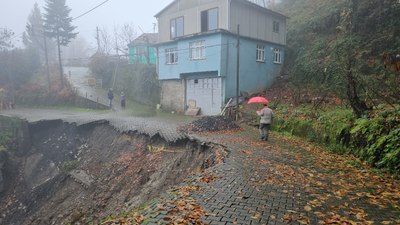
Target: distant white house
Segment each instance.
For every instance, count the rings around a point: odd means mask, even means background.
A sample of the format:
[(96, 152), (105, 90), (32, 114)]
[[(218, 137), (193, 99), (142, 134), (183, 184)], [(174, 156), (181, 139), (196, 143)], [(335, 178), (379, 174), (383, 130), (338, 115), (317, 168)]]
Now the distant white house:
[(286, 16), (260, 5), (260, 1), (236, 0), (174, 0), (156, 15), (159, 25), (158, 61), (157, 68), (162, 90), (161, 99), (161, 104), (163, 108), (174, 110), (181, 112), (185, 111), (190, 104), (201, 108), (201, 113), (205, 115), (212, 115), (219, 114), (227, 100), (236, 95), (237, 42), (238, 24), (240, 28), (240, 53), (239, 57), (240, 75), (239, 87), (240, 91), (251, 92), (262, 90), (268, 87), (281, 70), (284, 57), (286, 42)]

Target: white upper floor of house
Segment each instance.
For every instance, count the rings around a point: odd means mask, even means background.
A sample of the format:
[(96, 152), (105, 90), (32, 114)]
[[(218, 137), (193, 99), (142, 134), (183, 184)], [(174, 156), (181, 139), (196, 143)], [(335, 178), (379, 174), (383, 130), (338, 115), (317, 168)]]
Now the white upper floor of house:
[(250, 0), (175, 0), (154, 16), (158, 19), (159, 31), (159, 43), (163, 43), (173, 41), (182, 38), (195, 35), (223, 30), (237, 35), (237, 27), (240, 26), (240, 36), (273, 43), (281, 45), (286, 45), (286, 16), (282, 14), (262, 6)]

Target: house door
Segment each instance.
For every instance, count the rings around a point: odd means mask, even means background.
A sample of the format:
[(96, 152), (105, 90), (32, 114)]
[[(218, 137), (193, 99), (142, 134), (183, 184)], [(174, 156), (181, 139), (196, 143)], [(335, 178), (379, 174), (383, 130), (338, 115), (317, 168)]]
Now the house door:
[(196, 106), (201, 108), (201, 114), (206, 115), (216, 115), (221, 112), (222, 104), (222, 78), (203, 78), (201, 79), (188, 79), (186, 85), (186, 105), (195, 102)]

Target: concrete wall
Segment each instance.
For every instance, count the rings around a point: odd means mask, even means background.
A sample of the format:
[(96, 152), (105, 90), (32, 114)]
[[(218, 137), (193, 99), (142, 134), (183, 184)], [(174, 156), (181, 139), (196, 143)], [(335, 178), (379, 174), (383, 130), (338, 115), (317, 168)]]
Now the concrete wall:
[[(170, 21), (175, 18), (182, 17), (184, 18), (184, 36), (196, 34), (201, 32), (201, 12), (207, 10), (214, 8), (218, 8), (218, 28), (230, 31), (232, 33), (237, 33), (237, 25), (239, 24), (241, 28), (240, 32), (242, 36), (258, 39), (283, 45), (286, 45), (286, 17), (283, 15), (273, 11), (243, 0), (177, 0), (157, 15), (159, 28), (159, 43), (171, 41), (170, 32)], [(279, 22), (279, 33), (273, 32), (273, 21)]]
[(162, 81), (161, 82), (161, 106), (163, 110), (168, 110), (175, 111), (178, 113), (183, 113), (184, 111), (184, 104), (185, 98), (184, 100), (185, 92), (185, 85), (184, 80), (164, 80)]
[(201, 12), (207, 10), (214, 8), (218, 8), (218, 27), (221, 29), (228, 29), (228, 7), (227, 0), (179, 0), (172, 4), (159, 14), (157, 15), (158, 19), (159, 31), (159, 42), (166, 42), (171, 40), (170, 35), (170, 23), (171, 19), (177, 18), (183, 16), (184, 18), (184, 36), (201, 32)]
[[(270, 10), (262, 7), (256, 6), (250, 3), (245, 3), (238, 1), (232, 1), (230, 9), (230, 27), (229, 31), (233, 33), (237, 33), (237, 25), (240, 24), (240, 35), (243, 36), (283, 45), (286, 45), (286, 17)], [(279, 22), (279, 33), (273, 32), (273, 21)]]

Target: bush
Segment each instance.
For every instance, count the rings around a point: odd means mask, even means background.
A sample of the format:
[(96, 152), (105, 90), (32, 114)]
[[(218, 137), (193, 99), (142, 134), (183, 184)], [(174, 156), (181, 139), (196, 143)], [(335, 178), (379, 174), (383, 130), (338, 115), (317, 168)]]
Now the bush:
[(299, 107), (295, 110), (291, 111), (287, 108), (281, 108), (276, 110), (276, 116), (273, 125), (273, 129), (293, 135), (305, 138), (310, 141), (316, 142), (321, 144), (330, 145), (336, 145), (337, 141), (337, 138), (343, 129), (349, 126), (352, 116), (351, 110), (338, 107), (336, 108), (331, 108), (325, 111), (319, 111), (304, 107)]
[(364, 159), (370, 164), (379, 168), (386, 168), (393, 172), (398, 173), (400, 172), (400, 109), (395, 109), (393, 110), (386, 110), (370, 118), (362, 118), (357, 120), (350, 131), (350, 145), (355, 149), (354, 154), (358, 155), (360, 158)]
[(272, 129), (284, 133), (301, 137), (320, 144), (323, 144), (331, 150), (338, 153), (349, 153), (355, 155), (361, 159), (365, 160), (371, 165), (378, 168), (390, 170), (393, 173), (400, 173), (400, 109), (385, 110), (380, 112), (369, 118), (362, 118), (355, 120), (350, 109), (340, 108), (334, 108), (324, 111), (313, 111), (306, 107), (299, 107), (292, 111), (287, 108), (281, 108), (275, 110), (276, 117), (274, 121)]

